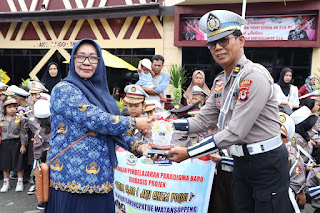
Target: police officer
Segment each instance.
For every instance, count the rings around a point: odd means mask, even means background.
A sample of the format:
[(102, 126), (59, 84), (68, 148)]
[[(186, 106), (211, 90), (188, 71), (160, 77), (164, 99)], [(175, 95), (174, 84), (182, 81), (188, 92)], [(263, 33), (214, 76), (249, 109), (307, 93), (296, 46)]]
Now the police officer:
[(217, 123), (220, 131), (214, 135), (206, 138), (199, 143), (189, 148), (177, 148), (166, 152), (175, 155), (168, 160), (179, 162), (189, 158), (196, 158), (216, 152), (220, 149), (228, 148), (234, 160), (233, 181), (234, 188), (235, 210), (240, 213), (263, 212), (282, 212), (290, 212), (290, 203), (288, 193), (289, 184), (288, 155), (286, 148), (281, 139), (276, 96), (273, 85), (273, 80), (268, 71), (262, 66), (247, 59), (244, 54), (244, 47), (245, 39), (240, 30), (240, 26), (246, 23), (240, 16), (232, 12), (223, 10), (217, 10), (206, 13), (200, 20), (200, 29), (208, 35), (207, 45), (214, 59), (225, 70), (215, 77), (213, 84), (213, 89), (205, 105), (195, 118), (179, 119), (174, 124), (177, 132), (185, 132), (189, 133), (200, 132), (208, 129)]

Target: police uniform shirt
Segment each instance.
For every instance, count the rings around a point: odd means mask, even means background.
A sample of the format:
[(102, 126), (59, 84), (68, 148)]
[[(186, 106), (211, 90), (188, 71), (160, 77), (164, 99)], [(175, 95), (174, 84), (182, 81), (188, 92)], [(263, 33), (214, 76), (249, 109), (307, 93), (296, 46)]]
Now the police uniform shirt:
[(9, 121), (2, 115), (0, 119), (0, 125), (2, 133), (2, 140), (15, 139), (20, 139), (22, 145), (26, 145), (28, 141), (28, 133), (27, 135), (28, 126), (26, 122), (22, 119), (17, 119), (16, 115), (12, 116), (14, 117)]
[[(309, 189), (313, 187), (318, 187), (320, 184), (320, 167), (319, 165), (315, 165), (310, 171), (306, 181), (306, 186), (304, 190), (305, 194), (307, 194)], [(320, 209), (320, 199), (312, 199), (311, 203), (312, 207), (316, 209)]]
[[(298, 145), (310, 155), (312, 154), (313, 148), (312, 144), (311, 143), (306, 141), (299, 133), (295, 133), (293, 138), (292, 139), (292, 146), (294, 146), (297, 150), (297, 145)], [(309, 159), (307, 156), (302, 153), (301, 154), (301, 155), (305, 163), (308, 163)]]
[(26, 112), (28, 112), (24, 115), (26, 116), (29, 127), (33, 134), (35, 134), (38, 129), (40, 129), (40, 125), (37, 121), (34, 115), (33, 108), (33, 106), (26, 106)]
[(239, 87), (237, 86), (233, 95), (229, 110), (226, 116), (223, 130), (214, 135), (214, 139), (217, 145), (221, 148), (225, 148), (235, 144), (250, 144), (272, 138), (280, 134), (280, 127), (278, 119), (278, 109), (276, 97), (273, 87), (273, 80), (269, 73), (263, 66), (254, 63), (249, 60), (243, 55), (237, 64), (239, 68), (235, 67), (228, 77), (225, 71), (221, 72), (215, 79), (213, 83), (213, 87), (205, 106), (202, 107), (199, 114), (194, 118), (188, 118), (189, 126), (189, 133), (200, 132), (207, 130), (218, 122), (219, 112), (223, 105), (229, 91), (236, 77), (240, 72), (244, 72), (240, 79)]
[(288, 151), (288, 157), (290, 176), (290, 186), (295, 193), (296, 194), (297, 194), (303, 189), (305, 185), (306, 175), (306, 171), (304, 166), (304, 162), (301, 156), (290, 144), (286, 144), (286, 147)]
[(201, 135), (197, 134), (192, 134), (188, 135), (184, 134), (180, 134), (174, 133), (172, 136), (171, 144), (175, 145), (177, 147), (188, 147), (193, 145), (199, 142), (203, 139)]

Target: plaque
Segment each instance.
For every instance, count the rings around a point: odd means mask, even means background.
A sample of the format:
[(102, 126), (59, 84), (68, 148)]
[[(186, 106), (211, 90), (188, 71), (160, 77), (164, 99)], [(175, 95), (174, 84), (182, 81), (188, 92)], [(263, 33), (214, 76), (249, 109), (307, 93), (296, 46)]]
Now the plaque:
[(175, 147), (175, 146), (171, 144), (172, 136), (174, 128), (172, 123), (171, 121), (166, 119), (160, 118), (154, 122), (152, 128), (151, 127), (152, 137), (152, 142), (148, 143), (148, 145), (151, 149), (147, 153), (152, 156), (156, 154), (158, 154), (158, 156), (167, 157), (172, 157), (173, 155), (169, 156), (165, 154), (165, 151), (170, 150)]

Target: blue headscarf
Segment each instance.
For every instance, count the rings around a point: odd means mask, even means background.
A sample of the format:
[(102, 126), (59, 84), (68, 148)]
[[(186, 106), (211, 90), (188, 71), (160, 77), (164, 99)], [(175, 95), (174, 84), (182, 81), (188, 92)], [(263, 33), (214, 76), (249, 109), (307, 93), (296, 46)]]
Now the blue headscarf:
[[(64, 80), (69, 82), (73, 84), (80, 89), (89, 101), (91, 103), (99, 107), (104, 111), (109, 113), (113, 115), (120, 115), (120, 113), (116, 103), (114, 99), (110, 94), (107, 82), (107, 75), (105, 65), (103, 60), (100, 46), (94, 41), (86, 38), (79, 41), (74, 46), (72, 51), (71, 56), (69, 67), (69, 71), (68, 75)], [(74, 57), (79, 46), (84, 43), (92, 44), (96, 48), (99, 59), (100, 58), (95, 71), (91, 78), (87, 79), (83, 79), (77, 74), (75, 70)], [(110, 159), (113, 167), (116, 168), (117, 162), (115, 151), (115, 143), (127, 150), (129, 149), (122, 136), (112, 136), (110, 135), (107, 143), (110, 155)]]
[(310, 83), (313, 78), (316, 78), (312, 76), (308, 76), (305, 82), (306, 88), (309, 93), (312, 93), (315, 89), (316, 86), (315, 85), (311, 85)]

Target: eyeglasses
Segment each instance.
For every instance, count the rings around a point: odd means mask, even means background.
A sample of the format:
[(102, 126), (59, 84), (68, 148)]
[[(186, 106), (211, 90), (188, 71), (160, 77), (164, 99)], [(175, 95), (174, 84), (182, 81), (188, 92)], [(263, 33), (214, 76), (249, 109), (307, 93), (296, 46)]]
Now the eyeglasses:
[(74, 55), (75, 61), (79, 63), (81, 63), (85, 62), (86, 59), (88, 59), (91, 64), (97, 64), (100, 58), (96, 56), (90, 56), (78, 55)]
[(215, 50), (217, 42), (221, 47), (224, 47), (228, 45), (229, 43), (229, 39), (232, 38), (236, 38), (239, 36), (232, 36), (228, 37), (225, 37), (218, 40), (207, 43), (207, 45), (208, 49), (213, 50)]

